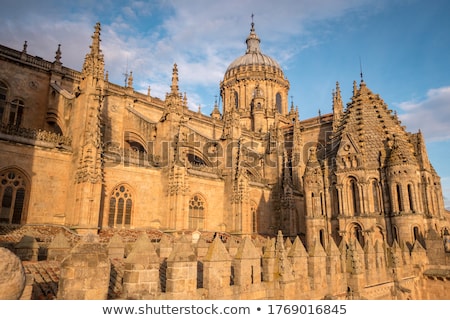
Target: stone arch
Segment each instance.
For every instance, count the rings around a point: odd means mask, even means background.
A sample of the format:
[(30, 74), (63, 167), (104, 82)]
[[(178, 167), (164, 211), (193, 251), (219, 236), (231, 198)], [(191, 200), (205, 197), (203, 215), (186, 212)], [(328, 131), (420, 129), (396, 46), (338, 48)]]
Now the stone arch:
[(137, 132), (133, 130), (126, 130), (124, 133), (124, 142), (128, 148), (136, 152), (144, 153), (148, 152), (145, 139)]
[(383, 211), (382, 198), (382, 194), (379, 180), (375, 178), (370, 178), (368, 181), (368, 185), (369, 191), (368, 189), (369, 199), (369, 211), (372, 213), (377, 213), (381, 214)]
[(193, 194), (189, 200), (188, 209), (188, 225), (189, 229), (194, 230), (204, 230), (206, 226), (206, 220), (207, 204), (205, 196), (198, 192)]
[(195, 148), (189, 148), (189, 149), (185, 154), (185, 159), (188, 163), (190, 165), (193, 167), (200, 167), (204, 166), (209, 167), (213, 167), (212, 163), (211, 162), (208, 158), (208, 157), (204, 155), (204, 153), (199, 150)]
[(357, 240), (363, 248), (365, 240), (364, 237), (363, 232), (364, 228), (360, 222), (352, 221), (354, 222), (349, 223), (346, 228), (346, 240), (349, 244), (350, 243), (356, 240)]
[(353, 216), (359, 216), (361, 213), (361, 208), (360, 189), (358, 180), (355, 176), (351, 175), (347, 177), (345, 184), (346, 188), (348, 215)]
[(111, 228), (128, 228), (132, 225), (133, 221), (133, 208), (135, 204), (135, 198), (133, 189), (126, 183), (122, 183), (115, 186), (110, 193), (109, 201), (108, 216), (108, 220), (107, 225)]
[(31, 189), (30, 178), (23, 170), (15, 166), (7, 167), (0, 170), (0, 222), (11, 224), (23, 224), (26, 220), (26, 211), (29, 195)]
[(385, 238), (385, 231), (383, 227), (384, 226), (379, 225), (375, 225), (373, 228), (373, 243), (377, 243), (375, 242), (378, 241), (381, 243), (384, 243), (386, 239)]

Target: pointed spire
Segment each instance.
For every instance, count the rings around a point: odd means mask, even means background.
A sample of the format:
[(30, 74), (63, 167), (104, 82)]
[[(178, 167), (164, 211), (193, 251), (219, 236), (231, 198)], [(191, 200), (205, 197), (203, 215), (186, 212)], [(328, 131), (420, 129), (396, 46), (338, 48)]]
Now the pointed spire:
[(133, 88), (133, 78), (132, 71), (130, 71), (130, 76), (129, 74), (127, 86), (130, 88)]
[(333, 112), (333, 131), (336, 132), (339, 126), (339, 123), (343, 113), (343, 105), (339, 83), (340, 82), (336, 82), (336, 88), (334, 92), (333, 93), (333, 108), (332, 106)]
[(175, 63), (173, 67), (172, 77), (171, 92), (173, 94), (178, 94), (179, 87), (178, 86), (178, 73), (177, 64)]
[(252, 13), (252, 20), (250, 33), (246, 40), (247, 48), (246, 54), (247, 53), (260, 53), (260, 40), (255, 31), (254, 25), (253, 18), (254, 15)]
[(61, 57), (61, 44), (58, 44), (58, 47), (56, 52), (54, 53), (56, 54), (55, 57), (55, 62), (56, 62), (60, 63)]
[(101, 50), (100, 49), (100, 38), (101, 26), (99, 22), (96, 23), (96, 24), (94, 33), (92, 37), (92, 43), (90, 47), (91, 49), (91, 53), (92, 55), (96, 55), (100, 54)]
[(23, 46), (22, 54), (23, 53), (25, 53), (26, 55), (27, 51), (27, 47), (28, 45), (26, 40), (25, 39)]
[(92, 42), (90, 46), (90, 53), (86, 55), (85, 60), (83, 66), (83, 74), (90, 75), (97, 79), (102, 79), (103, 81), (104, 75), (104, 58), (100, 48), (100, 34), (101, 28), (99, 22), (97, 22), (94, 32), (92, 36)]

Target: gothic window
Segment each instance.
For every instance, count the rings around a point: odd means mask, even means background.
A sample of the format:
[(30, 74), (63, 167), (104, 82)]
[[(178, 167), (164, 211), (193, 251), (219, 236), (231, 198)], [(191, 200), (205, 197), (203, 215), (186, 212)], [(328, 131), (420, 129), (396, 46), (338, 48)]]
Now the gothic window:
[(1, 203), (0, 216), (0, 223), (19, 224), (22, 222), (25, 204), (25, 200), (27, 188), (27, 184), (24, 176), (19, 171), (12, 169), (0, 173), (0, 199)]
[(282, 113), (282, 100), (281, 95), (282, 94), (278, 93), (276, 95), (276, 108), (279, 113)]
[(112, 228), (120, 228), (129, 227), (131, 224), (131, 220), (133, 201), (133, 197), (128, 187), (124, 185), (119, 185), (121, 186), (116, 187), (112, 193), (110, 199), (110, 204), (108, 220), (108, 226)]
[(202, 196), (198, 195), (195, 195), (190, 199), (189, 204), (189, 229), (196, 230), (203, 230), (204, 228), (205, 216), (205, 202)]

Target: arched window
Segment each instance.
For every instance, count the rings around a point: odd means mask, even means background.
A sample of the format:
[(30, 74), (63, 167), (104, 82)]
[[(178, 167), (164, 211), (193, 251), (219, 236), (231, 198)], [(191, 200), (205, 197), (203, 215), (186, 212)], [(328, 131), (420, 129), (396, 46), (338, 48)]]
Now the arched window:
[(127, 186), (123, 185), (118, 185), (114, 190), (111, 195), (110, 200), (110, 204), (108, 220), (108, 226), (112, 228), (118, 228), (129, 227), (131, 224), (131, 219), (133, 202), (133, 198), (132, 194)]
[(356, 223), (352, 223), (349, 227), (349, 234), (348, 238), (349, 242), (354, 242), (352, 241), (356, 240), (361, 244), (359, 245), (364, 246), (364, 242), (365, 242), (361, 226), (360, 225)]
[(401, 187), (398, 183), (396, 186), (396, 192), (398, 207), (399, 212), (403, 212), (404, 210), (404, 208), (402, 198), (402, 192)]
[(333, 198), (333, 214), (334, 216), (338, 216), (340, 214), (339, 207), (340, 206), (339, 199), (339, 192), (337, 188), (336, 183), (333, 183), (333, 194), (332, 192)]
[(413, 239), (414, 241), (418, 241), (422, 240), (420, 238), (420, 232), (418, 227), (416, 226), (414, 226), (413, 229)]
[(325, 243), (325, 233), (324, 229), (320, 229), (319, 232), (319, 239), (320, 243), (323, 248), (326, 248)]
[(393, 226), (393, 240), (397, 242), (398, 243), (400, 241), (399, 234), (397, 226)]
[(205, 202), (202, 196), (198, 195), (195, 195), (190, 199), (189, 204), (189, 229), (196, 230), (203, 230), (204, 228), (205, 216)]
[(282, 100), (281, 95), (282, 94), (278, 93), (276, 95), (276, 108), (279, 113), (282, 113)]
[(319, 193), (320, 197), (320, 201), (321, 215), (325, 215), (325, 206), (324, 197), (322, 192)]
[(413, 195), (413, 188), (411, 184), (408, 184), (407, 188), (409, 204), (411, 213), (412, 212), (415, 212), (415, 207)]
[(239, 96), (237, 92), (235, 90), (234, 95), (234, 105), (236, 110), (240, 109), (239, 108)]
[(27, 185), (26, 179), (18, 170), (11, 169), (0, 173), (0, 198), (1, 202), (0, 219), (0, 223), (16, 224), (20, 224), (22, 221), (25, 204)]
[(354, 178), (351, 178), (349, 182), (349, 187), (350, 207), (353, 211), (352, 213), (356, 216), (360, 214), (359, 205), (359, 191), (358, 187), (357, 182)]

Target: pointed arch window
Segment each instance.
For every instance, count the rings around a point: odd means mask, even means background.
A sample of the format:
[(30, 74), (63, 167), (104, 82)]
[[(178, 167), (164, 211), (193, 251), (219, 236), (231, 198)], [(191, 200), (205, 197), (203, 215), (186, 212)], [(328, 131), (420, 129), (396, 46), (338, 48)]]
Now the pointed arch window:
[(0, 173), (0, 199), (1, 203), (0, 214), (0, 223), (19, 224), (22, 222), (23, 218), (28, 185), (23, 174), (16, 170), (12, 169)]
[(133, 196), (129, 188), (125, 185), (120, 185), (115, 188), (111, 194), (110, 201), (110, 205), (108, 219), (108, 226), (112, 228), (119, 228), (130, 227), (131, 223), (133, 204)]
[(196, 194), (190, 199), (189, 204), (189, 229), (196, 230), (202, 230), (204, 229), (205, 219), (205, 201), (201, 195)]

